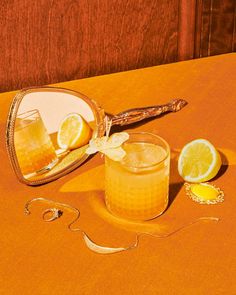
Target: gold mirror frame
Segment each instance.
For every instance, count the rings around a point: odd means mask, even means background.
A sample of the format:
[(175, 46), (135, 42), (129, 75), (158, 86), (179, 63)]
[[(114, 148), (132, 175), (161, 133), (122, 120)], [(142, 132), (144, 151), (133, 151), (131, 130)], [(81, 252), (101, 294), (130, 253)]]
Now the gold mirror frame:
[(138, 108), (130, 109), (114, 115), (106, 114), (104, 110), (93, 100), (89, 98), (85, 95), (76, 91), (63, 88), (44, 86), (46, 87), (35, 87), (24, 89), (17, 93), (13, 99), (9, 112), (7, 121), (6, 142), (7, 149), (11, 164), (16, 175), (20, 182), (25, 184), (34, 186), (37, 185), (44, 184), (57, 179), (67, 174), (81, 165), (90, 155), (85, 154), (78, 160), (76, 160), (61, 170), (51, 175), (46, 176), (42, 179), (32, 180), (25, 178), (21, 171), (17, 158), (14, 140), (14, 133), (16, 122), (17, 113), (24, 97), (28, 94), (36, 92), (58, 92), (72, 95), (83, 100), (90, 107), (95, 119), (95, 129), (93, 132), (93, 138), (100, 137), (104, 135), (106, 127), (106, 122), (109, 122), (109, 126), (119, 125), (122, 126), (134, 123), (150, 118), (158, 116), (164, 113), (180, 111), (187, 103), (184, 99), (175, 99), (166, 104), (150, 106), (142, 108)]
[(45, 178), (36, 180), (32, 180), (26, 179), (22, 173), (18, 162), (15, 148), (14, 137), (14, 133), (17, 114), (20, 105), (25, 95), (30, 93), (37, 92), (57, 92), (69, 94), (84, 100), (91, 108), (93, 112), (95, 120), (96, 129), (94, 130), (93, 137), (100, 137), (104, 135), (105, 130), (104, 126), (104, 122), (105, 114), (103, 109), (93, 100), (89, 98), (85, 95), (81, 93), (71, 90), (63, 88), (53, 87), (36, 87), (24, 89), (15, 95), (11, 104), (7, 121), (6, 138), (6, 143), (7, 149), (11, 164), (16, 175), (20, 182), (29, 185), (34, 185), (32, 186), (43, 184), (57, 179), (67, 174), (81, 165), (90, 155), (84, 154), (79, 160), (72, 163), (60, 171), (56, 172), (49, 176), (45, 176)]

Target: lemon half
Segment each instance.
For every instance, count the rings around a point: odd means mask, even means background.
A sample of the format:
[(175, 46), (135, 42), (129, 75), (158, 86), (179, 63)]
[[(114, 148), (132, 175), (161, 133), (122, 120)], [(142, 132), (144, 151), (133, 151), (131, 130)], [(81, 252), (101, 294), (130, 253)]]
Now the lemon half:
[(87, 144), (91, 138), (92, 134), (92, 130), (88, 124), (82, 116), (76, 113), (70, 113), (63, 119), (59, 127), (58, 133), (57, 136), (57, 142), (60, 148), (70, 150), (75, 149)]
[(180, 154), (178, 162), (178, 171), (185, 181), (196, 183), (201, 182), (207, 181), (215, 177), (219, 170), (222, 164), (220, 155), (214, 146), (208, 141), (204, 139), (197, 139), (192, 141), (185, 145)]

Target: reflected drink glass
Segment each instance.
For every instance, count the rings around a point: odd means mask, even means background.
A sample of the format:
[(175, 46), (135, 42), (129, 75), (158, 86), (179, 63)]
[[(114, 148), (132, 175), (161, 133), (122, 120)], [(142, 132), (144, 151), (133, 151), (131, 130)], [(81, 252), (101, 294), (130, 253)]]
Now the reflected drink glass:
[(14, 135), (14, 143), (17, 157), (18, 161), (21, 171), (24, 176), (31, 176), (35, 174), (39, 174), (51, 169), (58, 161), (58, 158), (56, 154), (55, 149), (50, 138), (42, 120), (38, 110), (32, 110), (21, 114), (17, 116)]
[(150, 133), (142, 132), (138, 133), (130, 133), (130, 138), (122, 146), (126, 152), (126, 155), (120, 163), (112, 160), (106, 156), (105, 161), (105, 200), (107, 208), (113, 214), (125, 218), (137, 220), (147, 220), (152, 219), (162, 214), (167, 207), (168, 203), (169, 180), (170, 150), (169, 146), (165, 140), (158, 136)]

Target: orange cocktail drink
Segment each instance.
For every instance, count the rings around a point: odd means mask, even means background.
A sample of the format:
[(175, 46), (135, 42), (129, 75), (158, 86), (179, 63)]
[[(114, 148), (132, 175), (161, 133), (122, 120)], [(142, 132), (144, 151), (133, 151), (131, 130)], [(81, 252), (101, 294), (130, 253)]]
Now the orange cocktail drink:
[(170, 150), (167, 143), (161, 138), (155, 135), (148, 133), (130, 133), (130, 137), (128, 141), (124, 143), (122, 147), (126, 152), (126, 156), (119, 162), (114, 161), (106, 157), (105, 162), (105, 199), (108, 210), (114, 214), (126, 218), (138, 220), (148, 220), (156, 217), (164, 212), (168, 204), (169, 177)]
[(32, 110), (17, 116), (15, 132), (14, 133), (14, 143), (16, 151), (17, 159), (23, 175), (28, 176), (35, 174), (44, 172), (50, 169), (58, 160), (55, 150), (50, 137), (45, 127), (38, 110)]

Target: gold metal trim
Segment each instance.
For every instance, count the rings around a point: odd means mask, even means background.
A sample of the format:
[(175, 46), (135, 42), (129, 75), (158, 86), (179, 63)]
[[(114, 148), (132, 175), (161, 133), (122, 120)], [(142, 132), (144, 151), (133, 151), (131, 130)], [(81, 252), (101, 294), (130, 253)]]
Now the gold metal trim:
[(89, 98), (85, 95), (79, 92), (63, 88), (47, 86), (42, 87), (34, 87), (23, 89), (15, 95), (11, 104), (7, 120), (6, 139), (6, 146), (9, 158), (13, 169), (19, 181), (25, 184), (34, 186), (47, 183), (51, 181), (55, 180), (69, 173), (81, 165), (90, 156), (85, 154), (80, 160), (76, 161), (60, 171), (52, 175), (47, 176), (43, 179), (37, 180), (29, 180), (24, 177), (19, 166), (15, 150), (14, 141), (14, 131), (16, 118), (20, 103), (26, 94), (36, 92), (47, 92), (49, 91), (54, 92), (58, 92), (67, 93), (78, 97), (83, 99), (91, 108), (94, 114), (95, 119), (97, 127), (92, 137), (103, 136), (105, 132), (105, 123), (104, 125), (105, 114), (104, 110), (92, 99)]
[[(224, 192), (218, 187), (211, 183), (207, 182), (205, 183), (186, 183), (184, 184), (185, 186), (186, 195), (192, 199), (194, 201), (200, 204), (206, 204), (208, 205), (220, 203), (224, 201)], [(197, 184), (210, 187), (214, 189), (218, 192), (218, 197), (217, 195), (216, 199), (210, 200), (205, 200), (201, 198), (192, 192), (191, 187), (191, 186), (195, 184)]]

